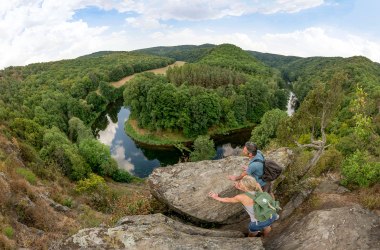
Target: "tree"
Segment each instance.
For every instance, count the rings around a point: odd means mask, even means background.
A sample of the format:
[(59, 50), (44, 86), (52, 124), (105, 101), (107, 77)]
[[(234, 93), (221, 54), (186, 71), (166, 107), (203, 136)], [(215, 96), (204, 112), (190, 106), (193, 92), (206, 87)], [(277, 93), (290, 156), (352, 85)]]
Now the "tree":
[(79, 144), (79, 152), (83, 157), (89, 164), (93, 172), (100, 174), (102, 176), (112, 176), (117, 169), (117, 165), (112, 162), (112, 160), (109, 147), (103, 144), (95, 139), (83, 139)]
[(76, 117), (72, 117), (69, 121), (69, 137), (72, 142), (78, 142), (78, 143), (85, 139), (92, 138), (93, 138), (93, 135), (91, 131), (88, 127), (87, 128), (83, 122), (83, 121)]
[(253, 129), (252, 131), (252, 135), (250, 140), (255, 142), (260, 148), (264, 148), (269, 142), (271, 139), (275, 138), (278, 126), (284, 120), (288, 118), (287, 113), (279, 109), (274, 109), (265, 113), (261, 120), (261, 124)]
[(194, 142), (194, 151), (190, 153), (190, 161), (196, 161), (207, 160), (211, 159), (215, 156), (216, 152), (215, 147), (214, 149), (214, 144), (213, 140), (211, 140), (209, 136), (198, 136), (196, 140)]
[(46, 161), (52, 161), (56, 163), (62, 170), (64, 174), (75, 180), (86, 178), (91, 171), (91, 169), (79, 153), (76, 145), (71, 143), (67, 138), (65, 134), (61, 132), (58, 128), (54, 127), (47, 131), (43, 137), (43, 146), (40, 152), (40, 157)]
[[(312, 159), (308, 163), (304, 169), (302, 176), (306, 174), (317, 163), (324, 151), (330, 145), (326, 145), (327, 143), (326, 130), (327, 126), (338, 110), (343, 94), (341, 87), (341, 83), (346, 79), (345, 75), (336, 74), (327, 84), (318, 83), (312, 91), (311, 90), (300, 107), (298, 111), (292, 118), (296, 119), (295, 128), (294, 132), (298, 131), (298, 132), (302, 131), (310, 134), (310, 143), (304, 144), (300, 144), (297, 140), (293, 140), (299, 147), (316, 149), (316, 151)], [(318, 140), (314, 139), (317, 137), (321, 138)]]

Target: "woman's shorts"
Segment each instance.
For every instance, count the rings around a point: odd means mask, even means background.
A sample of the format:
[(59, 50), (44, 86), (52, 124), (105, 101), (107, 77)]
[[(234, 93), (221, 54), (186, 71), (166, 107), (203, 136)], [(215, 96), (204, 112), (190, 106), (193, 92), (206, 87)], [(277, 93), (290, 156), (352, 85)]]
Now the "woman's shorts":
[(272, 216), (273, 217), (263, 222), (250, 222), (249, 227), (249, 231), (251, 232), (255, 232), (263, 230), (264, 228), (269, 226), (280, 217), (278, 216), (280, 215), (276, 214)]

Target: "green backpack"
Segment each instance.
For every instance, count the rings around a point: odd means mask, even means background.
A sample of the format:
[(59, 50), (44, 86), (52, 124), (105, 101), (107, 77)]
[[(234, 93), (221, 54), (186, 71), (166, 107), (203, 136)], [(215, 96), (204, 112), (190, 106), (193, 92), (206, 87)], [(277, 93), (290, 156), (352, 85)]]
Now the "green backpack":
[(254, 200), (253, 210), (254, 210), (255, 217), (260, 223), (269, 219), (278, 212), (281, 208), (279, 202), (274, 200), (270, 194), (266, 192), (256, 192), (254, 196), (253, 194), (246, 192), (248, 193), (244, 193), (249, 197)]

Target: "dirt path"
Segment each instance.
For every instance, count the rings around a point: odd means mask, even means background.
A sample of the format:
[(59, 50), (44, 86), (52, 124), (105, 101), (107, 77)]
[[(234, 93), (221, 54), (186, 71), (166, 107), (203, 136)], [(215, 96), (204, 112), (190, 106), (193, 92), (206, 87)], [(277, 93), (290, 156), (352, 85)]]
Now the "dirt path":
[[(152, 72), (155, 74), (165, 74), (167, 70), (169, 67), (180, 66), (184, 65), (186, 63), (183, 61), (176, 61), (176, 62), (172, 64), (162, 68), (155, 69), (144, 71), (145, 72)], [(123, 78), (120, 80), (116, 82), (112, 82), (111, 85), (117, 88), (123, 85), (128, 81), (135, 77), (136, 74), (134, 74)]]

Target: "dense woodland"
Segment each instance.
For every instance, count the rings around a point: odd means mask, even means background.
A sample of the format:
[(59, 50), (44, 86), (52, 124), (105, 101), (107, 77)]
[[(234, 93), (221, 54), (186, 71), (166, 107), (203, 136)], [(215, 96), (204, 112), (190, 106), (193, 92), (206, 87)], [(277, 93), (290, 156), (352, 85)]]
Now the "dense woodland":
[(3, 133), (9, 136), (15, 136), (23, 142), (22, 147), (33, 169), (41, 175), (49, 175), (48, 168), (41, 167), (42, 163), (59, 169), (73, 180), (79, 180), (85, 178), (93, 172), (103, 176), (107, 176), (119, 181), (130, 181), (132, 178), (129, 173), (118, 169), (116, 161), (112, 159), (108, 148), (96, 140), (90, 129), (92, 124), (108, 104), (122, 97), (123, 88), (116, 89), (109, 84), (128, 75), (150, 69), (162, 67), (172, 63), (173, 59), (161, 57), (143, 55), (136, 53), (118, 52), (120, 53), (104, 53), (87, 56), (72, 60), (65, 60), (56, 62), (32, 64), (24, 67), (8, 67), (0, 72), (0, 117)]
[(280, 79), (277, 74), (273, 73), (271, 69), (258, 61), (236, 46), (226, 44), (216, 47), (206, 56), (197, 63), (189, 64), (182, 67), (169, 70), (166, 77), (149, 74), (143, 74), (129, 82), (125, 88), (124, 95), (125, 105), (131, 107), (131, 118), (137, 119), (140, 127), (152, 130), (166, 130), (183, 132), (185, 136), (191, 138), (206, 134), (211, 127), (223, 127), (230, 129), (259, 122), (266, 111), (275, 108), (285, 109), (288, 94), (287, 91), (279, 88)]

